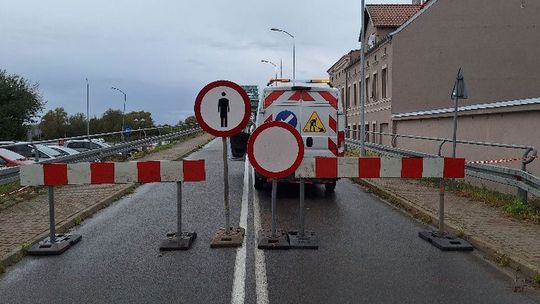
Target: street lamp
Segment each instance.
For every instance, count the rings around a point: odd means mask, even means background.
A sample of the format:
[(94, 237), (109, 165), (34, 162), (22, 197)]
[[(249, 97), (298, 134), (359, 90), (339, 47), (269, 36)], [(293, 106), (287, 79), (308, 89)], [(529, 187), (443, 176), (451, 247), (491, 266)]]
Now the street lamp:
[(365, 0), (361, 0), (361, 16), (362, 14), (361, 23), (362, 21), (361, 27), (360, 40), (361, 44), (360, 49), (360, 66), (361, 64), (360, 73), (360, 152), (361, 156), (366, 156), (365, 141), (365, 101), (367, 97), (366, 95), (365, 62), (365, 46), (366, 44), (364, 40), (365, 38)]
[(295, 75), (295, 38), (293, 35), (286, 31), (281, 29), (275, 28), (271, 28), (271, 31), (281, 32), (286, 34), (292, 38), (293, 40), (293, 78), (293, 86), (296, 78)]
[(122, 127), (121, 138), (123, 142), (124, 140), (124, 136), (125, 120), (126, 98), (127, 100), (126, 94), (121, 90), (115, 87), (111, 87), (111, 89), (121, 92), (124, 96), (123, 112), (122, 117)]
[[(276, 80), (278, 78), (277, 75), (277, 65), (274, 63), (270, 61), (266, 60), (261, 60), (261, 62), (273, 65), (274, 67), (275, 72), (275, 76)], [(276, 85), (277, 87), (277, 82), (275, 83)]]

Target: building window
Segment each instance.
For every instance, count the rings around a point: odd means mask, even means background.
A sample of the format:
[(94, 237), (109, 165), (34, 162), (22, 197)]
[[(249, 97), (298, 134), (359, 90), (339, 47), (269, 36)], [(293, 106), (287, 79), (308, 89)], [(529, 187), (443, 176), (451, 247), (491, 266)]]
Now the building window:
[(387, 98), (387, 68), (383, 68), (385, 69), (382, 69), (381, 78), (381, 84), (382, 86), (381, 91), (382, 97), (383, 99)]
[(387, 55), (387, 49), (385, 46), (384, 51), (384, 55)]
[(370, 137), (369, 134), (370, 136), (369, 129), (370, 131), (369, 125), (367, 122), (365, 125), (365, 142), (369, 142), (370, 141)]
[[(376, 122), (373, 122), (372, 127), (373, 132), (376, 132), (377, 131), (376, 124), (377, 126)], [(376, 134), (373, 134), (372, 138), (372, 142), (375, 143), (376, 143)]]
[(370, 66), (369, 61), (370, 60), (366, 60), (366, 67), (369, 67)]
[(342, 100), (345, 104), (345, 108), (348, 109), (349, 107), (349, 105), (345, 97), (345, 90), (343, 86), (341, 89), (341, 98)]
[(354, 124), (352, 126), (352, 136), (353, 140), (356, 140), (357, 138), (357, 126), (358, 125)]
[(365, 81), (365, 99), (368, 100), (369, 100), (370, 94), (369, 95), (370, 91), (370, 88), (369, 83), (370, 85), (370, 80), (368, 76)]
[(357, 98), (357, 84), (355, 84), (357, 83), (353, 84), (353, 95), (354, 93), (353, 98), (354, 106), (357, 106), (358, 103)]
[(377, 56), (375, 54), (374, 58), (374, 61), (377, 61)]
[(346, 91), (346, 103), (348, 106), (349, 108), (351, 104), (350, 103), (350, 86), (349, 86)]
[(376, 101), (378, 97), (377, 90), (377, 73), (373, 74), (372, 89), (372, 97), (374, 101)]

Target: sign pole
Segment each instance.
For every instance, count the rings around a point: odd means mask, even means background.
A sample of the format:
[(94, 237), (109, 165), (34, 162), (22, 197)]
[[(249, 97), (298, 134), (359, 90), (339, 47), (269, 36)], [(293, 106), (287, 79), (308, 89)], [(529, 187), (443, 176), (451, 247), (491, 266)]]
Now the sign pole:
[(272, 179), (272, 183), (271, 202), (271, 206), (272, 220), (271, 235), (274, 239), (276, 236), (276, 225), (277, 227), (276, 211), (277, 207), (276, 206), (277, 184), (277, 180), (276, 179)]
[(223, 156), (223, 160), (224, 194), (225, 217), (225, 234), (228, 235), (230, 234), (230, 216), (229, 195), (229, 191), (228, 160), (228, 156), (227, 141), (226, 137), (222, 137)]
[(183, 231), (182, 228), (182, 182), (178, 182), (176, 183), (177, 189), (177, 236), (181, 236)]
[(299, 226), (299, 234), (301, 238), (305, 237), (305, 209), (304, 205), (305, 195), (305, 182), (303, 178), (301, 178), (300, 181), (300, 188), (299, 217), (299, 221), (300, 225)]

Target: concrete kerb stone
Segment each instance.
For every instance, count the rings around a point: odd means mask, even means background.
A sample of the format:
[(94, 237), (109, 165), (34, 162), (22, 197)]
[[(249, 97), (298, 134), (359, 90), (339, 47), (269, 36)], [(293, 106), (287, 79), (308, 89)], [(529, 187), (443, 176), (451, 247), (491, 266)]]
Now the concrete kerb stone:
[[(59, 233), (63, 233), (67, 232), (72, 228), (79, 224), (75, 222), (79, 220), (82, 221), (94, 215), (96, 212), (109, 206), (117, 200), (134, 191), (139, 185), (137, 184), (127, 184), (125, 188), (118, 191), (112, 194), (108, 197), (85, 209), (72, 215), (66, 219), (57, 223), (56, 230)], [(21, 260), (26, 255), (27, 245), (28, 248), (49, 236), (49, 231), (45, 230), (28, 241), (28, 243), (20, 246), (9, 253), (0, 258), (0, 269), (12, 266)], [(200, 149), (214, 138), (212, 137), (211, 139), (176, 158), (173, 160), (179, 160), (191, 154)]]
[[(462, 238), (469, 242), (478, 250), (485, 254), (491, 261), (496, 261), (505, 255), (508, 259), (508, 267), (526, 276), (527, 278), (532, 279), (540, 271), (535, 266), (520, 258), (511, 255), (507, 252), (488, 242), (447, 221), (445, 221), (445, 229), (452, 234), (456, 235), (463, 233)], [(391, 198), (393, 200), (386, 202), (400, 209), (414, 218), (421, 221), (425, 225), (438, 225), (438, 215), (426, 210), (396, 193), (388, 190), (370, 181), (363, 179), (353, 179), (358, 183), (368, 188), (377, 196), (383, 199)], [(429, 222), (423, 219), (429, 218)]]

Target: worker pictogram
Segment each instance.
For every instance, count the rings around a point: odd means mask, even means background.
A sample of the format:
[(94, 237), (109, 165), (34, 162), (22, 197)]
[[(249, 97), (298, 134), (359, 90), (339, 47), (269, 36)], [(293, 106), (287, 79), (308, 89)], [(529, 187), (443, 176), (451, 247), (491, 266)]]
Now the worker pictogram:
[(313, 112), (310, 117), (303, 129), (303, 132), (318, 133), (323, 133), (327, 132), (317, 112)]

